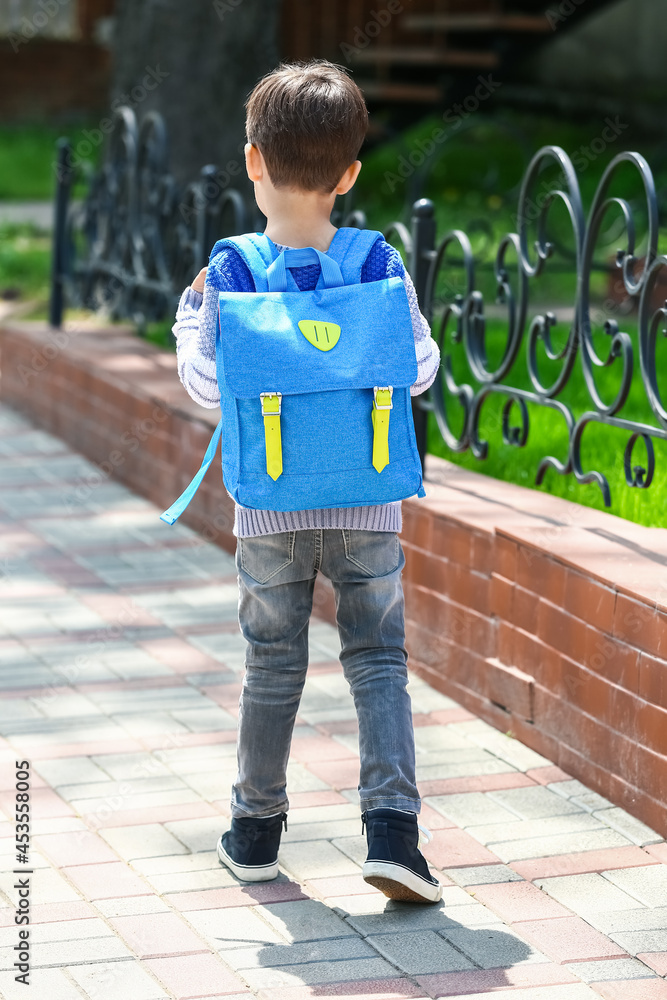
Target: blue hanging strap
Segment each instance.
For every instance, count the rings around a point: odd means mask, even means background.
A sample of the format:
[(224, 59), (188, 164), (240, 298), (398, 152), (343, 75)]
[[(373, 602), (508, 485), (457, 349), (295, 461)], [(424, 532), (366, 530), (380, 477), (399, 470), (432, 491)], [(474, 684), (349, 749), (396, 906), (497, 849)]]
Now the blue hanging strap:
[(287, 290), (287, 267), (300, 267), (316, 263), (320, 263), (322, 284), (326, 288), (338, 287), (344, 284), (340, 268), (334, 259), (310, 246), (306, 248), (290, 249), (284, 250), (268, 268), (266, 272), (268, 283), (268, 291), (273, 292), (283, 292)]
[(200, 485), (216, 454), (221, 437), (222, 429), (222, 421), (221, 419), (213, 433), (200, 468), (188, 486), (178, 499), (177, 499), (159, 518), (172, 526), (189, 504)]

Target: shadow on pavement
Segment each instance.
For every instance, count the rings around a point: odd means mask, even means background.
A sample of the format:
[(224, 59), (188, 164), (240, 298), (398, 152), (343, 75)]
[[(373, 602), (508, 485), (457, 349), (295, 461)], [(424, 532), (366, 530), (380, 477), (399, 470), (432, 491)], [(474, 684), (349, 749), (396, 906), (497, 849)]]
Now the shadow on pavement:
[[(488, 990), (515, 985), (505, 971), (519, 963), (547, 961), (522, 940), (499, 926), (467, 926), (446, 913), (444, 904), (423, 906), (392, 901), (371, 894), (354, 897), (360, 908), (370, 912), (350, 913), (339, 907), (334, 909), (315, 899), (268, 904), (264, 914), (278, 934), (292, 943), (248, 943), (222, 953), (225, 960), (246, 979), (254, 991), (309, 986), (313, 996), (329, 996), (344, 993), (351, 996), (377, 995), (379, 982), (390, 985), (389, 994), (398, 986), (397, 980), (407, 977), (425, 987), (424, 978), (457, 973), (470, 984)], [(417, 996), (414, 983), (404, 979), (406, 996)], [(257, 891), (250, 887), (248, 894), (256, 898)]]

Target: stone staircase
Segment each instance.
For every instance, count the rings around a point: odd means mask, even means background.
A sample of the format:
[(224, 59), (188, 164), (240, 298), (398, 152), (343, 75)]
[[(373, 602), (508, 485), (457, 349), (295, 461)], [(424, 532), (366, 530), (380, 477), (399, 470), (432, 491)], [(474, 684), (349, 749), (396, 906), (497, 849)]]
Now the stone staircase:
[(563, 31), (569, 30), (610, 0), (509, 0), (336, 0), (327, 4), (314, 4), (307, 0), (283, 0), (282, 51), (286, 59), (306, 59), (323, 56), (351, 68), (370, 103), (401, 102), (416, 104), (440, 103), (465, 87), (466, 81), (482, 72), (499, 71), (508, 79), (517, 63)]

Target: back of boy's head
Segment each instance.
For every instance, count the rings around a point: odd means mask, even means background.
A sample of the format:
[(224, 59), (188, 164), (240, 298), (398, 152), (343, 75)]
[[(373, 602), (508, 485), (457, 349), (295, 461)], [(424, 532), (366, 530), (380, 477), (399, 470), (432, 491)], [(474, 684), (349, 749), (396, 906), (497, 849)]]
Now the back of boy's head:
[(275, 186), (312, 191), (333, 192), (348, 166), (356, 160), (368, 128), (368, 114), (361, 91), (343, 69), (327, 61), (320, 60), (307, 63), (282, 64), (259, 82), (247, 100), (246, 130), (248, 142), (257, 147), (263, 155), (271, 181)]

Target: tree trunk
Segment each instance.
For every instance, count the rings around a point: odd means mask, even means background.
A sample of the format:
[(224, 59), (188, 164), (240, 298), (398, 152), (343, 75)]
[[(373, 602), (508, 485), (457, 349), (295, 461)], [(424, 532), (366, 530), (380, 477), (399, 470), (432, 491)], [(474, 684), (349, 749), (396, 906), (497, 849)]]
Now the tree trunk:
[(117, 0), (111, 107), (130, 104), (140, 121), (147, 112), (155, 109), (164, 116), (168, 130), (171, 170), (180, 182), (195, 180), (204, 164), (214, 163), (223, 174), (229, 174), (231, 186), (245, 187), (243, 160), (245, 99), (258, 79), (277, 64), (280, 0)]

